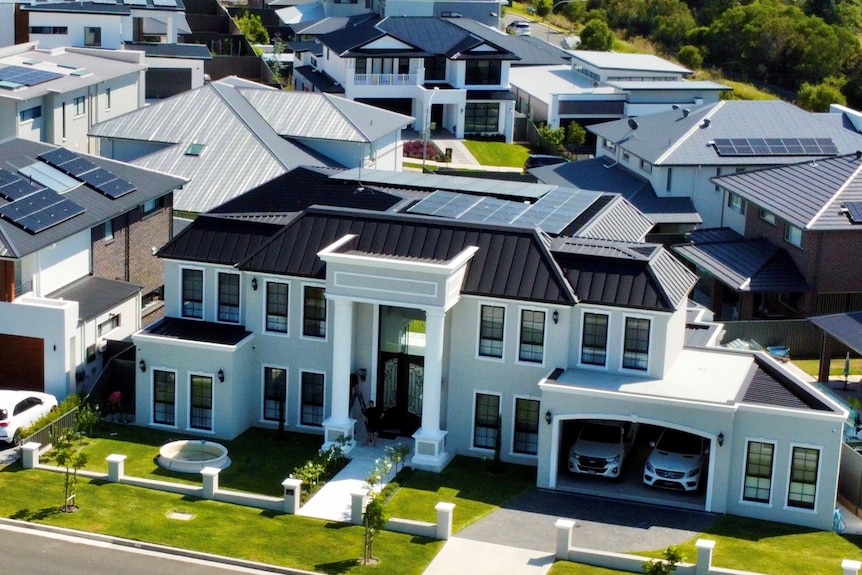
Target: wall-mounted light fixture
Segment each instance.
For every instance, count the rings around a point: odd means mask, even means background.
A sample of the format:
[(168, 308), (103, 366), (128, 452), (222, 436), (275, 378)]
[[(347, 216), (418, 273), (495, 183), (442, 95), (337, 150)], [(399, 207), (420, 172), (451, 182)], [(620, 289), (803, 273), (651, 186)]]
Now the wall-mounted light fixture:
[(253, 277), (251, 280), (251, 285), (253, 290), (256, 291), (258, 288), (258, 282), (256, 277)]
[(718, 446), (720, 447), (723, 446), (724, 440), (724, 436), (723, 432), (720, 432), (717, 437)]
[(138, 364), (141, 371), (142, 372), (146, 372), (146, 363), (144, 359), (142, 358), (139, 362), (139, 364)]
[(552, 413), (548, 410), (545, 415), (545, 420), (548, 425), (550, 425), (552, 423), (553, 417)]
[(554, 324), (557, 324), (559, 320), (559, 313), (556, 309), (552, 314), (552, 317)]
[(225, 376), (224, 371), (221, 369), (218, 370), (217, 375), (219, 382), (224, 382)]

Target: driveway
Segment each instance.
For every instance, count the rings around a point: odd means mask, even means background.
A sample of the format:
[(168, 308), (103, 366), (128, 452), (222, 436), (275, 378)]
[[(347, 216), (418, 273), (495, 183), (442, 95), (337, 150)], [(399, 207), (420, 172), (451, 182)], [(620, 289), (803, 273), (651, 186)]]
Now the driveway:
[(590, 496), (534, 489), (512, 501), (495, 512), (458, 532), (456, 537), (503, 545), (553, 553), (555, 549), (556, 533), (554, 525), (559, 518), (576, 520), (572, 541), (573, 546), (613, 552), (633, 552), (663, 549), (668, 546), (682, 543), (706, 529), (719, 518), (717, 514), (607, 499)]

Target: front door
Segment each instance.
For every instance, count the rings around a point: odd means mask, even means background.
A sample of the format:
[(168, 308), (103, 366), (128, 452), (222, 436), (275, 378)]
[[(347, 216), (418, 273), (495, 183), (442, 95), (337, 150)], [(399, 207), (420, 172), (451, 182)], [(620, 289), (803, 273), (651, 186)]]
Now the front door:
[(381, 433), (402, 436), (411, 436), (421, 426), (422, 394), (424, 375), (425, 326), (424, 311), (412, 309), (380, 306), (380, 331), (377, 391), (377, 402), (383, 413), (381, 421)]

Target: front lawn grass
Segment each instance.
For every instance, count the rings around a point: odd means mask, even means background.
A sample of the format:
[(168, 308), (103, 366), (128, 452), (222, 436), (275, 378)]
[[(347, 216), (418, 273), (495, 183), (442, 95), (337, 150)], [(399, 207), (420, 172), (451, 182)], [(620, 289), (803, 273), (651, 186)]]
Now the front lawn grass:
[(501, 142), (472, 140), (464, 139), (463, 143), (480, 164), (490, 166), (522, 167), (530, 153), (529, 147), (519, 144), (509, 144)]
[[(77, 502), (81, 509), (76, 513), (62, 513), (57, 510), (64, 500), (63, 474), (31, 470), (24, 471), (17, 462), (0, 474), (0, 515), (15, 519), (171, 546), (318, 572), (343, 574), (372, 572), (376, 575), (420, 575), (442, 546), (443, 542), (390, 532), (381, 532), (375, 540), (374, 555), (381, 560), (377, 566), (365, 567), (357, 564), (363, 553), (364, 528), (267, 511), (123, 485), (79, 478)], [(167, 518), (172, 511), (190, 514), (194, 517), (187, 521)]]
[(505, 472), (497, 474), (489, 471), (490, 461), (458, 456), (440, 473), (417, 471), (402, 482), (401, 486), (387, 503), (386, 508), (391, 516), (422, 521), (435, 522), (437, 517), (434, 507), (439, 501), (455, 503), (452, 531), (456, 532), (493, 511), (515, 497), (535, 487), (536, 469), (532, 467), (509, 464), (504, 464)]
[[(792, 363), (813, 377), (819, 376), (819, 359), (793, 359)], [(829, 372), (831, 376), (843, 376), (845, 359), (843, 358), (835, 358), (831, 360)], [(862, 358), (851, 358), (850, 367), (850, 374), (859, 375), (862, 371)]]

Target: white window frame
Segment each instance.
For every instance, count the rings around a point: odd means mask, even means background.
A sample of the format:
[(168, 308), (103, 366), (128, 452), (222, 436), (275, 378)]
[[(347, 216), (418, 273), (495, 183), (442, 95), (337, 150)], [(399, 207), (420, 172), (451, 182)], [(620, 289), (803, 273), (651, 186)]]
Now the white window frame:
[(652, 164), (645, 160), (641, 158), (639, 161), (639, 169), (644, 172), (648, 174), (652, 174), (652, 168), (653, 168)]
[[(150, 400), (149, 413), (149, 424), (154, 427), (166, 429), (178, 429), (178, 370), (159, 366), (148, 367), (149, 377)], [(172, 373), (174, 377), (174, 383), (173, 424), (169, 424), (155, 421), (155, 405), (156, 401), (155, 382), (154, 376), (156, 371)]]
[[(232, 325), (241, 325), (243, 318), (243, 285), (241, 274), (228, 271), (216, 270), (216, 283), (215, 306), (215, 316), (216, 322)], [(237, 320), (233, 320), (221, 319), (221, 282), (222, 276), (234, 276), (237, 280), (238, 293), (237, 296)]]
[[(506, 355), (506, 348), (508, 321), (508, 309), (506, 305), (498, 302), (484, 301), (479, 301), (478, 306), (477, 329), (475, 354), (475, 358), (483, 361), (504, 362)], [(502, 308), (503, 312), (503, 321), (502, 348), (500, 357), (489, 355), (485, 355), (481, 353), (482, 330), (482, 312), (484, 307)]]
[(726, 205), (732, 211), (744, 215), (746, 212), (746, 202), (744, 198), (738, 194), (729, 191), (728, 193)]
[[(517, 317), (517, 340), (516, 363), (523, 365), (542, 367), (544, 366), (547, 358), (548, 323), (549, 313), (549, 308), (526, 306), (519, 306)], [(540, 362), (525, 360), (521, 360), (521, 347), (523, 334), (522, 329), (523, 311), (539, 312), (544, 313), (542, 349), (542, 358)]]
[[(215, 435), (217, 407), (216, 400), (216, 393), (217, 387), (220, 383), (216, 375), (217, 374), (199, 371), (188, 371), (187, 376), (186, 396), (187, 398), (187, 409), (186, 411), (188, 418), (186, 422), (186, 429), (191, 432), (210, 435)], [(193, 407), (192, 402), (192, 384), (191, 379), (196, 376), (207, 378), (211, 379), (211, 388), (212, 392), (211, 399), (211, 414), (210, 418), (211, 422), (211, 429), (207, 429), (192, 427), (192, 415), (191, 411)]]
[[(206, 320), (207, 298), (206, 289), (207, 285), (206, 278), (206, 272), (205, 268), (196, 266), (181, 266), (179, 270), (179, 275), (178, 279), (179, 283), (179, 318), (201, 321)], [(188, 316), (184, 314), (184, 307), (183, 300), (184, 292), (183, 283), (185, 270), (200, 271), (202, 275), (201, 304), (201, 317)]]
[[(493, 453), (495, 448), (477, 447), (475, 444), (476, 420), (476, 415), (477, 399), (479, 394), (498, 397), (498, 415), (502, 418), (503, 404), (503, 397), (501, 392), (494, 391), (490, 390), (474, 389), (472, 395), (471, 419), (470, 436), (470, 451), (485, 453)], [(499, 433), (504, 432), (500, 428)], [(502, 444), (502, 436), (501, 438), (501, 446)]]
[[(822, 446), (800, 443), (791, 443), (789, 446), (787, 466), (786, 474), (783, 509), (790, 511), (804, 513), (813, 514), (817, 514), (817, 500), (821, 486), (821, 475), (823, 464), (823, 456), (824, 450)], [(817, 473), (815, 483), (814, 507), (810, 508), (793, 506), (789, 505), (791, 477), (793, 462), (793, 453), (795, 448), (812, 449), (818, 451)]]
[[(538, 458), (538, 453), (540, 446), (540, 442), (538, 437), (543, 419), (541, 412), (542, 405), (540, 398), (528, 395), (514, 395), (511, 408), (511, 417), (512, 427), (510, 437), (509, 454), (514, 457)], [(515, 451), (516, 435), (518, 433), (517, 424), (517, 404), (519, 400), (534, 401), (538, 403), (537, 422), (537, 442), (535, 454)]]
[[(785, 227), (784, 238), (786, 242), (796, 247), (801, 249), (802, 245), (802, 239), (803, 229), (788, 222), (785, 222)], [(791, 233), (795, 230), (799, 232), (797, 234)], [(799, 235), (798, 236), (798, 241), (797, 242), (795, 236)]]
[[(774, 499), (776, 483), (776, 467), (778, 452), (778, 445), (776, 441), (768, 439), (756, 437), (745, 437), (745, 448), (744, 457), (741, 473), (740, 493), (739, 504), (763, 507), (771, 507)], [(752, 443), (771, 444), (773, 449), (771, 470), (770, 477), (769, 500), (765, 502), (745, 499), (745, 494), (749, 448)]]
[(115, 237), (114, 236), (113, 220), (110, 219), (105, 221), (104, 226), (104, 234), (103, 238), (104, 242), (108, 244), (114, 241)]
[[(577, 365), (586, 369), (602, 370), (605, 371), (610, 369), (610, 364), (611, 336), (614, 328), (611, 313), (595, 309), (582, 309), (580, 317), (580, 328), (578, 336), (577, 359)], [(584, 315), (589, 314), (596, 315), (602, 315), (607, 317), (607, 331), (605, 345), (605, 362), (603, 365), (587, 363), (582, 362), (583, 354), (584, 328), (586, 324)]]
[[(120, 327), (121, 323), (121, 318), (119, 313), (111, 313), (108, 318), (102, 321), (97, 324), (97, 337), (103, 337), (112, 331)], [(110, 329), (104, 330), (102, 329), (106, 326), (110, 326)]]
[[(300, 315), (299, 334), (301, 339), (318, 342), (324, 342), (328, 341), (330, 330), (329, 323), (331, 312), (329, 308), (329, 300), (326, 296), (326, 288), (325, 284), (311, 283), (302, 283), (300, 287)], [(306, 335), (304, 330), (305, 320), (305, 303), (306, 299), (305, 292), (307, 287), (318, 288), (323, 289), (325, 312), (324, 337)]]
[(284, 370), (285, 374), (285, 428), (289, 427), (290, 389), (290, 371), (287, 365), (262, 364), (260, 374), (261, 393), (260, 410), (260, 423), (270, 425), (278, 425), (278, 420), (266, 419), (266, 369), (279, 369)]
[[(73, 118), (77, 118), (86, 115), (86, 96), (78, 96), (73, 98), (72, 104), (74, 108)], [(79, 109), (81, 110), (79, 113)]]
[(609, 151), (614, 152), (616, 151), (616, 144), (612, 141), (605, 138), (602, 143), (603, 148)]
[[(298, 373), (297, 385), (298, 387), (298, 396), (296, 416), (296, 427), (301, 429), (316, 430), (323, 429), (323, 424), (326, 420), (326, 412), (327, 398), (326, 394), (327, 378), (327, 373), (321, 370), (304, 368), (299, 368)], [(304, 403), (303, 398), (303, 384), (302, 377), (304, 373), (308, 373), (320, 375), (323, 377), (322, 391), (323, 395), (322, 400), (321, 425), (310, 425), (303, 422), (302, 415), (302, 411)]]
[(39, 105), (28, 107), (19, 111), (19, 124), (33, 123), (37, 120), (42, 118), (43, 114), (42, 106)]
[[(639, 314), (624, 314), (623, 316), (620, 334), (619, 361), (619, 369), (624, 372), (629, 373), (637, 373), (642, 374), (649, 373), (652, 365), (652, 355), (654, 348), (654, 334), (655, 318), (647, 315)], [(645, 370), (624, 367), (625, 360), (626, 326), (628, 319), (635, 319), (646, 320), (650, 322), (649, 333), (647, 357), (647, 365)]]
[(764, 208), (759, 208), (759, 219), (773, 226), (777, 226), (777, 218), (776, 214)]
[[(286, 280), (282, 281), (274, 279), (263, 280), (263, 287), (262, 324), (263, 332), (267, 334), (279, 337), (290, 337), (290, 322), (292, 314), (291, 305), (291, 297), (293, 293), (293, 287), (290, 281)], [(268, 288), (269, 284), (282, 284), (287, 286), (287, 305), (286, 332), (276, 331), (268, 329)]]

